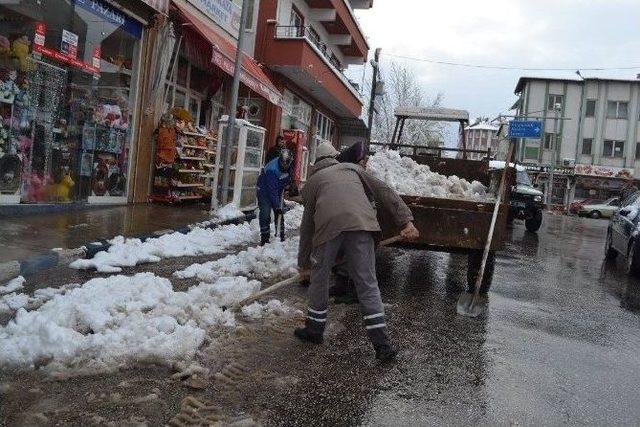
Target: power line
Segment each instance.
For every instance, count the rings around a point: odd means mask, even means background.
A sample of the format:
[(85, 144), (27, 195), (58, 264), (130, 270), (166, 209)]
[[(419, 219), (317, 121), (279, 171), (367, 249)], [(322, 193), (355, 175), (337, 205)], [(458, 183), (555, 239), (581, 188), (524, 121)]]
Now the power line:
[(389, 57), (400, 59), (443, 65), (471, 68), (503, 70), (528, 71), (571, 71), (575, 72), (576, 70), (587, 71), (604, 71), (627, 70), (633, 70), (640, 69), (640, 65), (636, 66), (620, 67), (577, 67), (569, 68), (519, 67), (511, 66), (489, 65), (461, 63), (406, 56), (393, 54), (383, 53), (382, 55)]

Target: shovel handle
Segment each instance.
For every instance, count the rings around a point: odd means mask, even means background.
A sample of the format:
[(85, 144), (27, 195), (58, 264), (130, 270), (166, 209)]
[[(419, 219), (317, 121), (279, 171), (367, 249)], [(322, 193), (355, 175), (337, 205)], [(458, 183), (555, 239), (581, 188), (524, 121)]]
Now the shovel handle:
[(400, 241), (404, 240), (404, 237), (400, 235), (397, 235), (381, 241), (380, 241), (378, 245), (381, 246), (387, 246)]

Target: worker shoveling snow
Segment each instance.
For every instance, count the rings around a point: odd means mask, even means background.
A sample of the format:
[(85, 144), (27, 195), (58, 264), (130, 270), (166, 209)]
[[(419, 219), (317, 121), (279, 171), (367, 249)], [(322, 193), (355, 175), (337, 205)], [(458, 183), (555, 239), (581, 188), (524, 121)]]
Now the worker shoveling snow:
[(469, 182), (456, 176), (448, 177), (431, 171), (427, 165), (420, 165), (410, 158), (406, 157), (401, 157), (398, 151), (390, 150), (382, 150), (371, 156), (366, 168), (376, 177), (389, 185), (400, 194), (404, 195), (428, 197), (481, 201), (489, 199), (486, 187), (478, 181)]
[[(212, 229), (201, 228), (197, 227), (186, 234), (176, 232), (167, 234), (157, 238), (146, 239), (143, 243), (140, 239), (117, 236), (109, 242), (111, 246), (107, 251), (99, 252), (91, 259), (80, 259), (71, 263), (70, 267), (78, 269), (94, 269), (102, 273), (117, 273), (122, 271), (122, 267), (132, 267), (139, 264), (159, 262), (163, 258), (220, 254), (234, 247), (255, 241), (259, 241), (259, 227), (257, 219), (250, 222), (237, 225), (227, 225)], [(295, 204), (285, 215), (285, 230), (299, 229), (303, 210), (301, 205)]]

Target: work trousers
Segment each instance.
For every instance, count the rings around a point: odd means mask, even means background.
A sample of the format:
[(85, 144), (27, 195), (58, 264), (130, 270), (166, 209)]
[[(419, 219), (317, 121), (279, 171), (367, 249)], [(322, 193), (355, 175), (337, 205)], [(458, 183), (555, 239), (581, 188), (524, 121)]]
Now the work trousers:
[(307, 329), (312, 333), (323, 334), (327, 320), (329, 292), (329, 278), (339, 250), (343, 250), (349, 273), (355, 284), (365, 327), (370, 340), (374, 346), (389, 345), (383, 306), (376, 276), (375, 267), (375, 244), (372, 232), (360, 231), (342, 232), (334, 239), (314, 248), (311, 257), (311, 268), (310, 285), (308, 291), (308, 310), (306, 322)]
[(259, 194), (258, 197), (259, 217), (260, 233), (262, 239), (268, 241), (270, 234), (271, 216), (272, 208), (271, 203), (268, 196)]

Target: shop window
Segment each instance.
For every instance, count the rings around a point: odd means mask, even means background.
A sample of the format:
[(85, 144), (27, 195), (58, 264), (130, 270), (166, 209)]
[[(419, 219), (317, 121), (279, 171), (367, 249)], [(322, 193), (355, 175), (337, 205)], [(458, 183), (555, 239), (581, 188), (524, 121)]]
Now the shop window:
[(596, 100), (587, 100), (586, 103), (585, 113), (585, 117), (594, 117), (595, 115), (596, 104)]
[(254, 30), (254, 16), (255, 4), (255, 0), (246, 0), (247, 2), (247, 18), (245, 28), (245, 30), (250, 31)]
[(605, 140), (603, 147), (603, 157), (611, 157), (620, 158), (624, 157), (624, 141)]
[(321, 140), (331, 142), (333, 137), (334, 129), (334, 125), (333, 121), (323, 114), (317, 111), (316, 116), (316, 136)]
[(178, 63), (177, 71), (176, 76), (176, 85), (186, 87), (189, 75), (189, 64), (187, 60), (180, 56)]
[(628, 102), (622, 101), (608, 101), (607, 106), (607, 118), (612, 119), (628, 119)]
[[(292, 7), (290, 14), (290, 26), (298, 28), (299, 30), (303, 30), (304, 24), (304, 20), (303, 16), (297, 9), (293, 4)], [(300, 37), (304, 36), (304, 32), (296, 34)]]
[(592, 150), (593, 140), (592, 138), (585, 138), (583, 139), (582, 148), (582, 155), (590, 155), (592, 154)]
[(135, 79), (138, 69), (139, 43), (142, 33), (142, 25), (108, 3), (96, 0), (90, 2), (55, 0), (36, 2), (28, 0), (0, 2), (0, 37), (12, 47), (13, 55), (0, 55), (0, 79), (10, 96), (5, 93), (0, 101), (0, 114), (3, 124), (0, 135), (8, 134), (8, 138), (0, 138), (0, 175), (7, 176), (7, 169), (18, 161), (19, 167), (11, 170), (11, 189), (3, 181), (0, 185), (0, 192), (20, 195), (23, 202), (64, 202), (76, 200), (90, 200), (94, 197), (126, 197), (129, 172), (129, 158), (131, 147), (131, 125), (135, 101)]
[(562, 109), (563, 107), (563, 98), (565, 98), (561, 95), (549, 95), (548, 98), (547, 109), (550, 111), (554, 111), (557, 109)]

